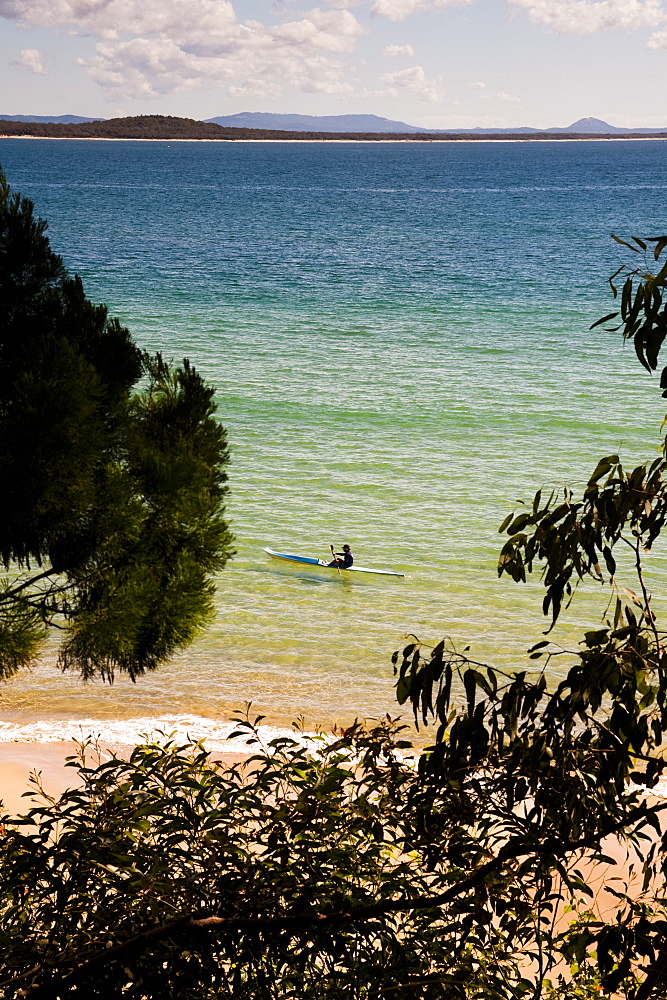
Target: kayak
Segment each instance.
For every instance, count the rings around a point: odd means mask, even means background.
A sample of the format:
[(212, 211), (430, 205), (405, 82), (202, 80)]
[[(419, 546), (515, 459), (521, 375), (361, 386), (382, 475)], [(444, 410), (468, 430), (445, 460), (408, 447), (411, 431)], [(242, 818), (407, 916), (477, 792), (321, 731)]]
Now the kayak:
[(353, 572), (378, 575), (398, 577), (404, 577), (404, 574), (390, 570), (367, 568), (354, 565), (347, 568), (333, 566), (329, 566), (328, 561), (316, 558), (278, 552), (265, 546), (264, 551), (274, 558), (294, 563), (308, 565), (340, 572)]

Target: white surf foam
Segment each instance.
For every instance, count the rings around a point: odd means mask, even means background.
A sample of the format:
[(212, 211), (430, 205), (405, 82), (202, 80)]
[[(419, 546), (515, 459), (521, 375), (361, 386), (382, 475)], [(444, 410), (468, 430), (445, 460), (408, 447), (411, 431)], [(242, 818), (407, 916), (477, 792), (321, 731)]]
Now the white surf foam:
[(236, 753), (251, 753), (262, 749), (278, 738), (289, 738), (299, 746), (316, 747), (323, 738), (314, 733), (303, 733), (286, 728), (264, 725), (257, 727), (257, 740), (233, 722), (223, 722), (191, 715), (170, 715), (159, 717), (141, 717), (119, 720), (84, 718), (65, 720), (40, 720), (26, 724), (0, 722), (0, 743), (15, 742), (63, 742), (92, 740), (104, 746), (132, 746), (155, 742), (163, 744), (171, 740), (179, 744), (201, 740), (209, 751)]

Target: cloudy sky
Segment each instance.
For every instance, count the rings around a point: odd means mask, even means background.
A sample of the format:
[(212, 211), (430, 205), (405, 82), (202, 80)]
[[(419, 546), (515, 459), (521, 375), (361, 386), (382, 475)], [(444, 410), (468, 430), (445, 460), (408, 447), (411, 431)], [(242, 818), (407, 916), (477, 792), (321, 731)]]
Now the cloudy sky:
[(313, 7), (308, 0), (0, 0), (0, 114), (76, 114), (105, 117), (137, 113), (176, 114), (200, 119), (243, 111), (296, 112), (310, 114), (372, 113), (428, 127), (564, 125), (588, 115), (625, 126), (667, 125), (667, 0), (321, 0)]

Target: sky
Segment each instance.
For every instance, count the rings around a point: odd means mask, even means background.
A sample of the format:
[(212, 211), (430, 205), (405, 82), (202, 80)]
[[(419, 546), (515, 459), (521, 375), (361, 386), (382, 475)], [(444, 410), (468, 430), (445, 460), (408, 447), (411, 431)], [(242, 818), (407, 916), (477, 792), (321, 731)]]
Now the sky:
[(0, 0), (0, 114), (75, 115), (107, 117), (163, 113), (198, 119), (255, 111), (324, 115), (370, 113), (424, 127), (446, 128), (534, 126), (565, 126), (586, 115), (626, 127), (667, 126), (667, 0), (320, 0), (316, 7), (307, 0)]

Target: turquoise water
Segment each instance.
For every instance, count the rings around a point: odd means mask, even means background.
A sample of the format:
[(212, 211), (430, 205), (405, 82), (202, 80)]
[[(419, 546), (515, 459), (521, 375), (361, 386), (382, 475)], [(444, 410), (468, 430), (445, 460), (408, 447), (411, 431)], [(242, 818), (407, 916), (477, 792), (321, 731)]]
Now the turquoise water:
[[(302, 712), (310, 726), (394, 711), (390, 657), (409, 631), (434, 642), (446, 634), (479, 657), (503, 666), (522, 666), (525, 649), (542, 636), (539, 587), (497, 580), (498, 526), (518, 498), (530, 498), (538, 487), (585, 480), (601, 455), (620, 450), (630, 460), (655, 454), (663, 408), (656, 380), (642, 373), (628, 347), (604, 331), (587, 332), (591, 322), (612, 308), (604, 281), (623, 259), (609, 233), (653, 235), (664, 230), (665, 146), (661, 141), (437, 144), (203, 143), (0, 140), (0, 160), (13, 186), (32, 198), (49, 223), (51, 242), (83, 280), (90, 298), (108, 303), (145, 347), (188, 358), (218, 387), (219, 413), (229, 431), (233, 452), (229, 508), (239, 553), (219, 579), (217, 621), (197, 645), (136, 686), (119, 679), (112, 690), (57, 675), (51, 653), (30, 674), (12, 681), (1, 692), (4, 719), (163, 718), (185, 713), (220, 720), (248, 698), (277, 725)], [(347, 540), (358, 564), (398, 568), (406, 579), (354, 578), (282, 566), (264, 555), (263, 546), (321, 556)], [(561, 635), (571, 645), (598, 604), (593, 594), (572, 608)], [(659, 596), (667, 579), (660, 549), (651, 559), (652, 580)]]

